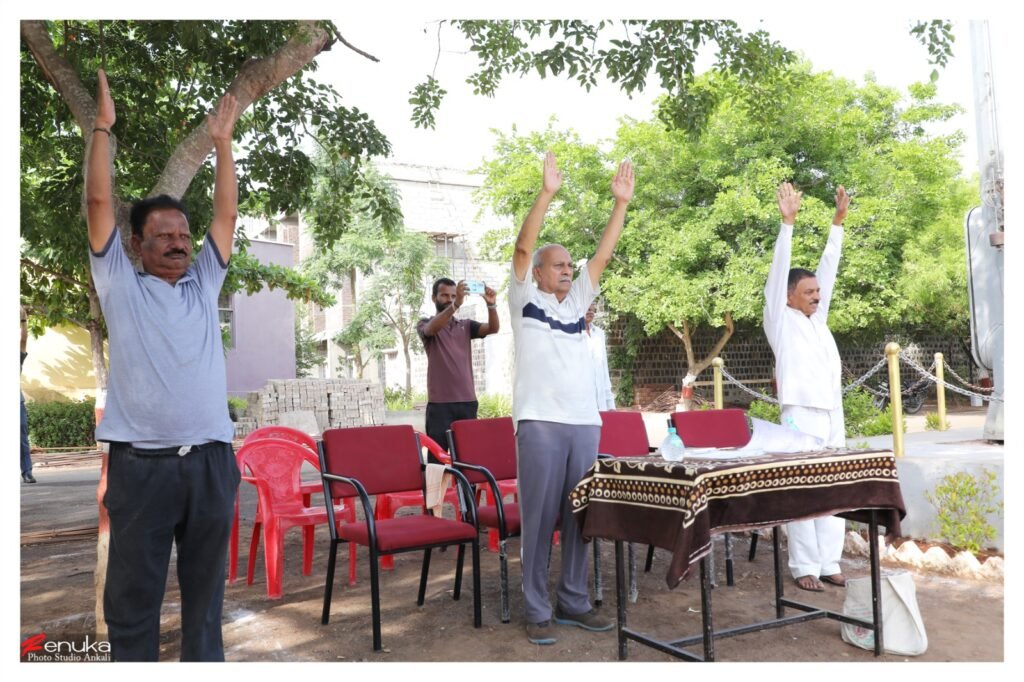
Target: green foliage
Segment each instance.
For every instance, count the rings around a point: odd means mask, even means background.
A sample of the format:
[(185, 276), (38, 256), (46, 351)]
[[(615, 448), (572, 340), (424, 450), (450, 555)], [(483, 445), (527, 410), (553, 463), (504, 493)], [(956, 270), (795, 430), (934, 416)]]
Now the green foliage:
[(948, 430), (951, 425), (947, 418), (943, 427), (938, 413), (927, 412), (925, 415), (925, 430), (929, 431)]
[(414, 409), (415, 405), (425, 403), (427, 398), (425, 393), (421, 393), (411, 392), (396, 386), (392, 388), (388, 387), (383, 388), (384, 394), (385, 406), (388, 411), (408, 411)]
[(781, 424), (781, 409), (779, 405), (756, 399), (750, 403), (747, 409), (748, 416), (752, 418), (757, 418), (769, 422), (777, 424)]
[[(364, 113), (343, 105), (335, 89), (311, 80), (316, 54), (331, 43), (336, 30), (329, 22), (262, 21), (27, 21), (22, 23), (21, 76), (21, 288), (23, 301), (31, 308), (33, 328), (66, 324), (81, 326), (102, 338), (104, 329), (88, 268), (86, 232), (82, 208), (84, 141), (82, 131), (92, 120), (97, 68), (104, 67), (117, 108), (115, 173), (119, 223), (126, 223), (126, 202), (159, 192), (180, 196), (188, 207), (196, 246), (201, 244), (212, 214), (213, 156), (198, 163), (189, 158), (193, 132), (205, 125), (205, 115), (233, 82), (257, 97), (234, 127), (241, 214), (271, 217), (303, 208), (315, 170), (301, 143), (310, 134), (331, 154), (347, 157), (352, 168), (344, 197), (372, 195), (361, 178), (366, 158), (388, 155), (391, 145)], [(224, 292), (257, 291), (265, 285), (285, 290), (290, 298), (330, 306), (332, 298), (287, 267), (261, 265), (244, 252), (248, 242), (239, 229), (240, 252), (231, 258)], [(279, 59), (284, 55), (299, 70), (282, 82), (254, 81), (253, 63)], [(341, 220), (331, 238), (348, 225)]]
[(95, 446), (95, 402), (91, 397), (80, 401), (25, 402), (28, 416), (30, 442), (36, 447), (47, 448), (61, 448), (81, 446), (91, 448)]
[[(470, 50), (478, 59), (478, 70), (467, 79), (476, 94), (492, 96), (505, 76), (513, 75), (523, 76), (536, 73), (542, 78), (564, 76), (589, 91), (602, 77), (617, 85), (628, 94), (644, 90), (652, 78), (664, 91), (684, 103), (672, 110), (666, 120), (676, 127), (685, 127), (700, 119), (689, 115), (695, 100), (690, 94), (695, 79), (695, 63), (702, 46), (715, 45), (714, 70), (733, 75), (745, 87), (755, 92), (794, 57), (793, 53), (771, 40), (765, 31), (743, 33), (735, 22), (722, 20), (635, 20), (590, 22), (575, 20), (460, 20), (451, 23), (470, 43)], [(431, 75), (414, 89), (410, 101), (414, 104), (413, 121), (419, 127), (434, 127), (433, 111), (439, 106), (444, 91)]]
[(483, 394), (478, 397), (478, 418), (490, 418), (511, 416), (512, 412), (512, 402), (509, 396), (502, 394)]
[[(952, 30), (952, 23), (948, 20), (935, 19), (928, 21), (918, 21), (911, 29), (911, 33), (929, 51), (929, 62), (943, 68), (953, 56), (952, 45), (955, 40)], [(938, 69), (932, 71), (931, 81), (936, 81), (938, 77)]]
[[(846, 432), (846, 437), (869, 437), (892, 434), (892, 406), (888, 404), (884, 411), (875, 407), (871, 394), (861, 388), (857, 388), (843, 395), (843, 404)], [(906, 432), (906, 421), (904, 417), (902, 431)]]
[(307, 315), (301, 314), (298, 309), (295, 318), (295, 354), (296, 378), (310, 377), (312, 369), (324, 363), (325, 359), (324, 355), (320, 350), (320, 345), (311, 329)]
[(936, 486), (934, 494), (930, 491), (925, 492), (926, 499), (938, 510), (937, 520), (940, 534), (948, 542), (956, 547), (977, 552), (996, 536), (996, 530), (988, 521), (987, 516), (993, 514), (1002, 514), (1003, 506), (999, 488), (996, 484), (997, 476), (995, 472), (982, 467), (981, 475), (975, 476), (966, 472), (957, 472), (943, 477)]
[(227, 401), (228, 405), (229, 415), (232, 421), (237, 421), (239, 418), (244, 417), (248, 406), (248, 401), (244, 398), (236, 396), (228, 396)]
[[(637, 186), (616, 251), (600, 285), (612, 310), (635, 316), (649, 336), (668, 328), (692, 332), (702, 326), (723, 328), (729, 315), (737, 326), (760, 326), (764, 304), (763, 290), (780, 221), (774, 191), (782, 180), (792, 180), (804, 193), (793, 241), (792, 266), (815, 268), (827, 238), (837, 184), (856, 192), (846, 224), (843, 258), (828, 321), (834, 334), (879, 334), (912, 321), (941, 333), (963, 335), (967, 319), (962, 218), (977, 193), (959, 174), (958, 154), (963, 134), (935, 135), (928, 131), (961, 108), (935, 102), (935, 86), (914, 86), (907, 101), (895, 90), (869, 81), (861, 86), (828, 73), (814, 74), (807, 63), (799, 63), (771, 84), (774, 100), (787, 106), (753, 107), (736, 77), (715, 73), (696, 77), (690, 89), (714, 103), (698, 133), (667, 129), (660, 121), (623, 121), (610, 150), (581, 140), (573, 131), (554, 128), (528, 135), (497, 133), (493, 156), (481, 169), (485, 178), (477, 198), (517, 227), (530, 208), (540, 185), (543, 152), (554, 151), (565, 180), (546, 217), (537, 243), (559, 242), (578, 260), (592, 255), (613, 203), (608, 186), (618, 160), (629, 156), (636, 167)], [(510, 257), (515, 227), (489, 234), (490, 256)]]

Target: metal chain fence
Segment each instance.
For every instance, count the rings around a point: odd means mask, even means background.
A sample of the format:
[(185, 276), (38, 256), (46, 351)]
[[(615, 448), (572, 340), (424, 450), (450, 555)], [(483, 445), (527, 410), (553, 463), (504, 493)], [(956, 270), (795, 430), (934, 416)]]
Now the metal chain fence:
[(945, 372), (953, 376), (953, 377), (967, 388), (978, 392), (987, 394), (991, 392), (993, 388), (974, 385), (965, 380), (959, 375), (953, 369), (949, 364), (944, 363), (944, 368)]
[(959, 394), (971, 397), (977, 397), (983, 400), (988, 400), (998, 402), (1003, 402), (1003, 399), (988, 395), (983, 395), (953, 386), (944, 381), (939, 381), (936, 377), (932, 375), (919, 364), (901, 350), (899, 354), (901, 359), (921, 374), (923, 378), (935, 384), (941, 384), (947, 389)]
[[(1002, 402), (1002, 399), (970, 391), (951, 385), (944, 381), (939, 381), (932, 373), (936, 367), (935, 360), (927, 370), (902, 350), (899, 354), (900, 358), (921, 375), (920, 379), (900, 393), (907, 395), (916, 391), (926, 382), (937, 384), (941, 383), (944, 387), (952, 391), (966, 396)], [(870, 386), (864, 383), (887, 364), (887, 358), (883, 356), (878, 363), (862, 376), (843, 388), (843, 395), (857, 388), (862, 388), (876, 396), (887, 397), (888, 393)], [(779, 404), (777, 399), (746, 386), (732, 375), (723, 365), (721, 371), (724, 378), (729, 382), (755, 398), (771, 404)], [(973, 386), (961, 378), (944, 363), (945, 369), (966, 386), (979, 390), (988, 390), (982, 387)]]

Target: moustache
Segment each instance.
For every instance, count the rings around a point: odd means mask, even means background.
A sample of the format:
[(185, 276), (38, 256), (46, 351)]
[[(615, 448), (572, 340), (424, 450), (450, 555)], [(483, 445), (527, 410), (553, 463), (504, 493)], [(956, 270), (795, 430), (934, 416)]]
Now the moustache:
[(164, 253), (164, 257), (179, 255), (186, 256), (189, 254), (185, 250), (181, 249), (173, 249)]

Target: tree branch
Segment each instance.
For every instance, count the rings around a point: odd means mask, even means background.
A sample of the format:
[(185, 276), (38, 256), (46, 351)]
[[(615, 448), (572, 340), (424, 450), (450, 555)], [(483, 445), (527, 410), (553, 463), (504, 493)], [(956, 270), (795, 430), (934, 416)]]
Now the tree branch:
[(76, 122), (85, 136), (85, 131), (90, 130), (96, 113), (96, 104), (90, 93), (86, 90), (73, 66), (55, 50), (46, 21), (34, 20), (21, 21), (21, 36), (43, 74), (68, 105)]
[[(251, 59), (243, 64), (227, 91), (235, 96), (242, 111), (309, 64), (316, 56), (329, 47), (332, 41), (332, 35), (314, 21), (303, 21), (294, 35), (279, 49), (273, 54), (259, 59)], [(184, 194), (196, 173), (213, 148), (212, 138), (208, 135), (205, 119), (174, 150), (150, 195), (168, 194), (179, 198)]]
[(734, 331), (734, 327), (731, 312), (726, 312), (724, 315), (726, 329), (709, 353), (702, 361), (695, 366), (692, 372), (695, 376), (699, 374), (710, 365), (714, 358), (718, 356), (722, 349), (731, 337)]
[(337, 31), (334, 36), (337, 40), (350, 49), (360, 55), (374, 62), (379, 62), (380, 60), (374, 56), (354, 46), (350, 43)]
[(30, 268), (40, 273), (52, 276), (65, 282), (78, 287), (87, 288), (87, 285), (83, 282), (66, 275), (47, 268), (23, 256), (21, 259), (21, 264)]

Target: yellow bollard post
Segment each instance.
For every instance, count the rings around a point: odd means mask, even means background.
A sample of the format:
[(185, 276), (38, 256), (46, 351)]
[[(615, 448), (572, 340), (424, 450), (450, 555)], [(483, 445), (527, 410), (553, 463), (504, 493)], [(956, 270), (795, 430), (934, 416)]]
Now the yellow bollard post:
[(723, 384), (722, 375), (722, 368), (725, 362), (719, 357), (715, 357), (712, 361), (714, 385), (714, 401), (716, 409), (724, 409), (724, 404)]
[(885, 348), (885, 353), (888, 359), (890, 402), (892, 412), (893, 430), (893, 452), (896, 457), (904, 456), (902, 420), (902, 395), (900, 382), (899, 361), (900, 345), (894, 342), (889, 342)]
[(936, 385), (937, 408), (939, 423), (937, 430), (942, 431), (947, 430), (946, 415), (946, 409), (944, 379), (944, 360), (942, 352), (937, 352), (935, 355), (936, 377), (938, 381)]

